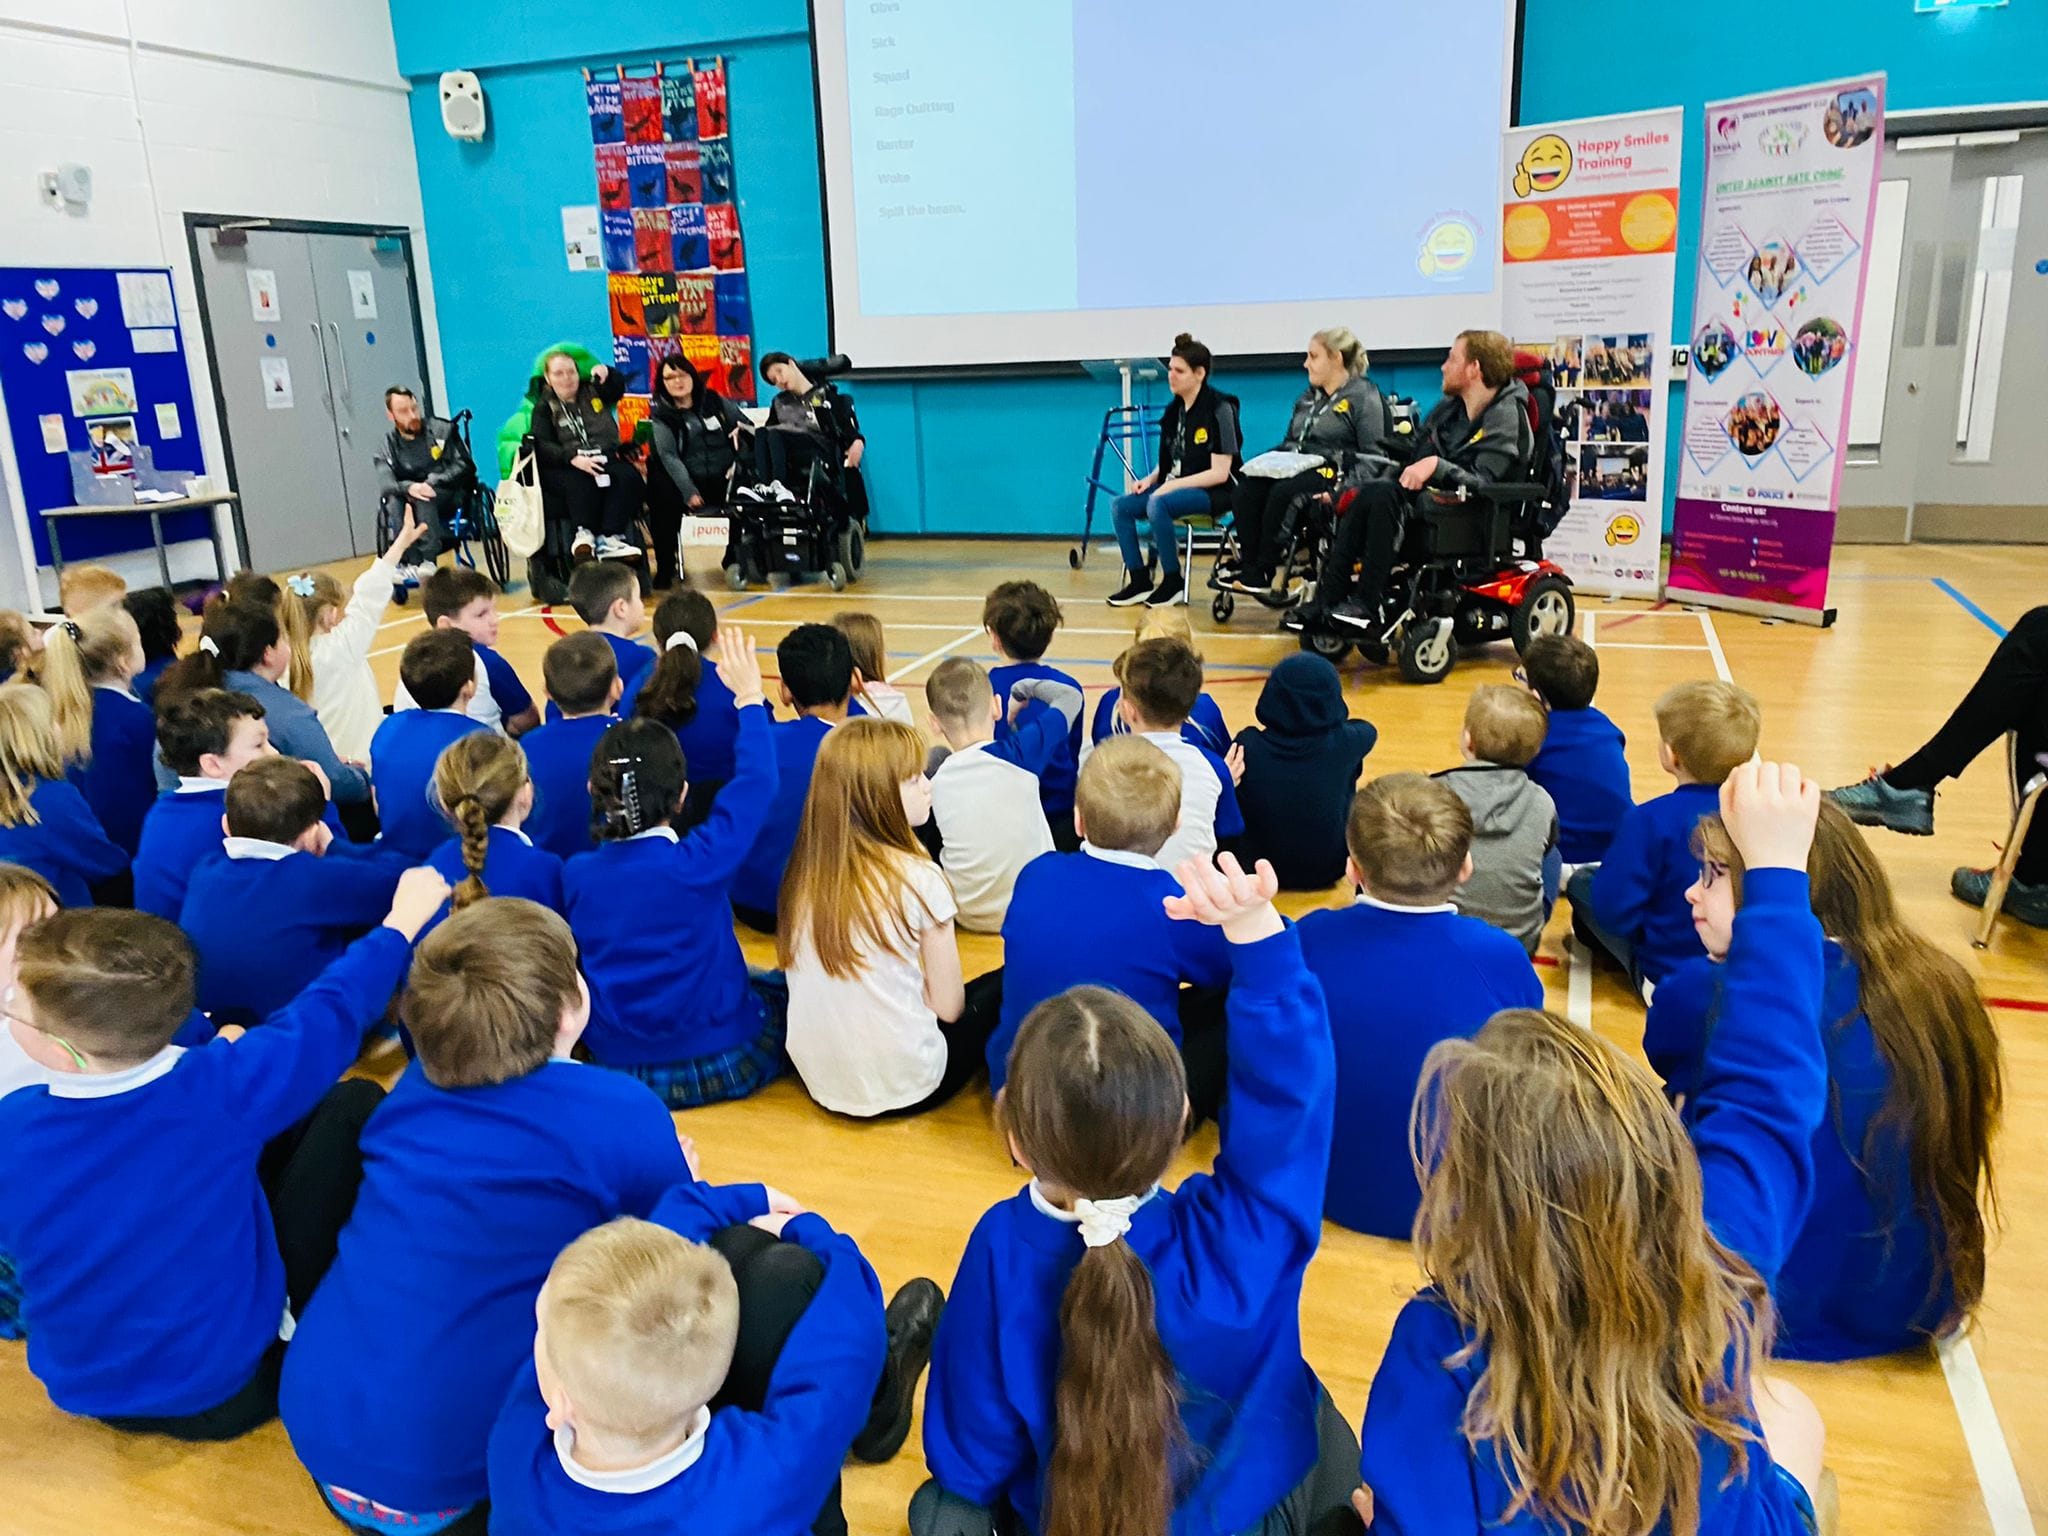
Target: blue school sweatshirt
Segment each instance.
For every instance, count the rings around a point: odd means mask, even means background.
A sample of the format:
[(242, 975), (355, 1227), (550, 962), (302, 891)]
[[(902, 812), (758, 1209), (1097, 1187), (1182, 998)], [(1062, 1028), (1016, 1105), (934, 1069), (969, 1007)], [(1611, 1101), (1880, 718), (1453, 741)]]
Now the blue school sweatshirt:
[(584, 1042), (596, 1062), (628, 1066), (698, 1059), (731, 1050), (759, 1036), (765, 1023), (731, 920), (733, 874), (749, 850), (776, 790), (778, 777), (766, 705), (751, 705), (740, 711), (738, 767), (703, 824), (683, 835), (665, 827), (602, 845), (567, 862), (563, 878), (563, 911), (577, 940), (593, 1006)]
[(1630, 771), (1625, 757), (1625, 736), (1599, 709), (1590, 706), (1579, 710), (1550, 710), (1544, 744), (1525, 770), (1531, 780), (1551, 794), (1560, 822), (1560, 850), (1566, 864), (1600, 863), (1633, 804)]
[[(694, 783), (723, 784), (734, 773), (734, 754), (738, 728), (737, 708), (732, 693), (709, 660), (705, 660), (695, 693), (696, 711), (689, 720), (673, 728), (685, 756), (687, 777)], [(652, 667), (643, 669), (623, 694), (616, 711), (624, 719), (636, 714), (639, 697), (656, 670)]]
[(776, 777), (772, 799), (752, 844), (744, 856), (731, 883), (731, 901), (773, 915), (777, 910), (781, 882), (794, 846), (819, 749), (832, 727), (830, 722), (808, 715), (789, 721), (773, 722), (772, 737)]
[(461, 737), (487, 728), (479, 722), (456, 711), (415, 709), (388, 714), (377, 727), (370, 746), (371, 771), (380, 826), (379, 840), (386, 848), (414, 861), (424, 861), (447, 837), (450, 825), (435, 798), (434, 777), (439, 754)]
[[(238, 838), (207, 857), (192, 871), (179, 919), (198, 956), (198, 1005), (219, 1022), (262, 1023), (290, 1003), (354, 942), (384, 919), (407, 862), (387, 856), (322, 856)], [(260, 856), (233, 858), (227, 847), (252, 847)]]
[(523, 1076), (489, 1086), (437, 1089), (417, 1062), (408, 1068), (364, 1129), (364, 1179), (332, 1267), (302, 1319), (286, 1359), (279, 1408), (296, 1453), (315, 1479), (414, 1514), (467, 1506), (486, 1497), (485, 1454), (491, 1426), (519, 1370), (531, 1362), (535, 1299), (558, 1252), (582, 1233), (619, 1215), (647, 1216), (671, 1186), (692, 1182), (669, 1113), (652, 1091), (630, 1078), (558, 1058)]
[(29, 790), (29, 806), (37, 821), (0, 828), (0, 859), (34, 870), (50, 882), (62, 907), (92, 907), (91, 886), (114, 876), (130, 866), (130, 855), (108, 837), (81, 792), (69, 781), (37, 779)]
[(244, 1388), (278, 1334), (286, 1309), (284, 1274), (257, 1165), (266, 1143), (312, 1111), (357, 1054), (362, 1034), (402, 979), (412, 951), (401, 934), (381, 927), (353, 947), (266, 1028), (238, 1042), (185, 1050), (172, 1046), (121, 1074), (67, 1077), (0, 1098), (0, 1163), (35, 1175), (0, 1180), (0, 1251), (13, 1257), (32, 1318), (28, 1363), (60, 1409), (95, 1416), (185, 1416), (219, 1405)]
[[(1802, 870), (1750, 870), (1724, 985), (1727, 1005), (1702, 1069), (1697, 1112), (1690, 1127), (1704, 1182), (1706, 1226), (1755, 1268), (1768, 1285), (1775, 1282), (1812, 1187), (1810, 1135), (1827, 1111), (1826, 1067), (1817, 1026), (1822, 990), (1821, 935), (1808, 906), (1807, 880)], [(1473, 1340), (1434, 1289), (1417, 1296), (1402, 1310), (1372, 1386), (1362, 1434), (1361, 1479), (1375, 1494), (1374, 1536), (1557, 1536), (1527, 1512), (1505, 1521), (1510, 1489), (1493, 1449), (1474, 1452), (1464, 1437), (1461, 1416), (1487, 1359), (1483, 1352), (1459, 1366), (1445, 1363)], [(1727, 1487), (1729, 1452), (1718, 1440), (1703, 1434), (1699, 1536), (1808, 1536), (1793, 1493), (1760, 1442), (1749, 1446), (1747, 1476)]]
[[(632, 639), (623, 638), (604, 631), (594, 631), (601, 635), (613, 652), (618, 676), (622, 689), (619, 714), (624, 717), (629, 711), (624, 701), (629, 695), (636, 698), (657, 658), (656, 654), (650, 647)], [(544, 712), (545, 723), (559, 723), (564, 717), (559, 707), (550, 698)]]
[(101, 686), (92, 689), (91, 759), (70, 769), (67, 777), (81, 791), (108, 838), (132, 857), (138, 848), (143, 821), (157, 794), (153, 762), (156, 740), (153, 710), (133, 695), (113, 687)]
[(1449, 906), (1394, 908), (1363, 897), (1345, 909), (1310, 913), (1299, 924), (1304, 959), (1327, 997), (1336, 1060), (1338, 1117), (1324, 1206), (1328, 1219), (1354, 1230), (1405, 1241), (1410, 1236), (1421, 1196), (1412, 1169), (1408, 1135), (1410, 1112), (1424, 1057), (1441, 1040), (1472, 1035), (1502, 1008), (1541, 1008), (1544, 992), (1527, 953), (1515, 937)]
[(592, 756), (606, 729), (620, 721), (617, 715), (606, 714), (555, 720), (525, 735), (520, 743), (527, 756), (530, 776), (535, 787), (534, 808), (523, 828), (536, 845), (564, 859), (595, 847), (588, 784)]
[[(1335, 1076), (1321, 989), (1305, 968), (1294, 929), (1232, 949), (1226, 1111), (1213, 1174), (1196, 1174), (1171, 1191), (1161, 1188), (1136, 1211), (1126, 1240), (1152, 1275), (1159, 1338), (1179, 1372), (1189, 1460), (1176, 1474), (1183, 1491), (1171, 1527), (1173, 1536), (1225, 1536), (1254, 1528), (1300, 1481), (1317, 1459), (1317, 1380), (1302, 1356), (1298, 1313), (1304, 1272), (1320, 1241), (1322, 1192), (1331, 1139)], [(1062, 1295), (1085, 1247), (1070, 1217), (1042, 1204), (1035, 1184), (986, 1213), (970, 1238), (936, 1336), (923, 1416), (928, 1470), (947, 1490), (982, 1506), (1009, 1502), (1027, 1531), (1040, 1528), (1044, 1473), (1052, 1454)]]
[[(1040, 802), (1048, 817), (1070, 818), (1082, 741), (1083, 724), (1078, 714), (1066, 735), (1065, 744), (1055, 752), (1040, 776)], [(1078, 689), (1081, 685), (1072, 675), (1037, 661), (1008, 663), (989, 670), (993, 693), (1003, 702), (1003, 716), (995, 724), (994, 739), (1001, 744), (1011, 732), (1008, 714), (1012, 686), (1021, 681), (1044, 679)], [(1032, 700), (1018, 716), (1018, 724), (1022, 726), (1053, 707), (1042, 700)]]
[(157, 683), (164, 671), (179, 658), (175, 655), (166, 655), (147, 661), (143, 669), (131, 682), (131, 690), (145, 705), (153, 707)]
[[(192, 778), (179, 778), (177, 789), (162, 791), (147, 813), (133, 867), (135, 908), (175, 923), (179, 919), (191, 874), (200, 862), (223, 847), (226, 782)], [(375, 846), (347, 844), (334, 805), (330, 801), (322, 818), (336, 838), (328, 853), (353, 857), (371, 852)]]
[[(531, 1361), (520, 1371), (490, 1437), (488, 1465), (492, 1536), (754, 1536), (807, 1536), (867, 1415), (886, 1355), (887, 1339), (880, 1283), (855, 1244), (813, 1213), (789, 1220), (782, 1238), (818, 1255), (824, 1275), (773, 1363), (766, 1400), (757, 1412), (730, 1405), (713, 1412), (694, 1452), (675, 1455), (684, 1465), (650, 1489), (631, 1493), (594, 1488), (569, 1476), (563, 1459), (573, 1437), (558, 1438), (546, 1425), (547, 1408)], [(767, 1211), (762, 1186), (683, 1186), (668, 1192), (649, 1219), (697, 1242)]]
[(1683, 785), (1626, 813), (1592, 882), (1592, 907), (1599, 924), (1631, 944), (1636, 963), (1648, 980), (1659, 984), (1676, 966), (1705, 954), (1684, 894), (1698, 876), (1700, 862), (1692, 850), (1692, 839), (1701, 817), (1719, 813), (1719, 785)]
[[(1227, 753), (1232, 741), (1220, 709), (1210, 694), (1204, 691), (1198, 697), (1188, 720), (1184, 721), (1180, 729), (1182, 739), (1219, 755)], [(1113, 736), (1130, 734), (1128, 727), (1121, 722), (1116, 713), (1121, 696), (1121, 687), (1112, 687), (1099, 701), (1091, 721), (1090, 742), (1096, 746)]]
[(1650, 1066), (1663, 1082), (1667, 1099), (1690, 1101), (1696, 1094), (1709, 1021), (1718, 999), (1721, 965), (1705, 954), (1675, 967), (1656, 988), (1645, 1018), (1643, 1051)]
[(532, 696), (511, 664), (494, 648), (478, 643), (474, 645), (475, 655), (483, 663), (492, 700), (498, 707), (502, 721), (508, 722), (532, 708)]
[[(563, 860), (536, 845), (520, 830), (495, 825), (488, 830), (488, 847), (482, 877), (490, 896), (528, 899), (559, 913), (563, 906)], [(454, 886), (467, 878), (469, 873), (464, 863), (460, 837), (444, 841), (426, 861)]]
[(1229, 947), (1218, 928), (1168, 918), (1161, 903), (1182, 893), (1178, 880), (1142, 854), (1084, 846), (1080, 853), (1044, 853), (1025, 866), (1016, 883), (1002, 928), (1005, 961), (1000, 1021), (986, 1048), (992, 1092), (1005, 1085), (1009, 1053), (1024, 1018), (1040, 1003), (1078, 984), (1112, 987), (1138, 1002), (1178, 1044), (1182, 1038), (1178, 1009), (1181, 983), (1213, 988), (1227, 985), (1231, 970)]

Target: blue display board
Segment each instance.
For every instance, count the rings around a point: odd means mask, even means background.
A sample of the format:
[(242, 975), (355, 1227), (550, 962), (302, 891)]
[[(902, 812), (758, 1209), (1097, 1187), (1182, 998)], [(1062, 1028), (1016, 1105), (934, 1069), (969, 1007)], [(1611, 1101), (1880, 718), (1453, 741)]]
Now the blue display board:
[[(117, 480), (138, 447), (148, 448), (158, 472), (205, 472), (190, 377), (168, 269), (158, 268), (0, 268), (0, 382), (38, 562), (47, 564), (50, 552), (41, 510), (76, 503), (71, 452), (92, 455), (98, 472)], [(75, 521), (63, 533), (67, 561), (151, 547), (146, 518)], [(190, 511), (165, 519), (166, 542), (206, 539), (211, 512)]]

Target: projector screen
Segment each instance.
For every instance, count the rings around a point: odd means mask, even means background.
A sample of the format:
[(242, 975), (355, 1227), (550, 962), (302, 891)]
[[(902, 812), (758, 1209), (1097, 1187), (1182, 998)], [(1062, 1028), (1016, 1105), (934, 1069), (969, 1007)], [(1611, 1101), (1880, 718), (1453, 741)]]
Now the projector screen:
[(1182, 329), (1224, 354), (1296, 351), (1322, 326), (1350, 325), (1371, 349), (1438, 347), (1464, 327), (1498, 324), (1501, 135), (1508, 119), (1517, 0), (1379, 0), (1246, 7), (1241, 0), (813, 0), (835, 347), (863, 367), (915, 367), (1162, 356)]

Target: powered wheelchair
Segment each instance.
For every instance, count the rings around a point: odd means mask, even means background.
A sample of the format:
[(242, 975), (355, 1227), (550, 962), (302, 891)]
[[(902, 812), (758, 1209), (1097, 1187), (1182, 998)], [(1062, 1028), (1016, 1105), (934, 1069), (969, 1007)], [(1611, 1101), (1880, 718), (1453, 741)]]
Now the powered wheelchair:
[[(496, 522), (494, 493), (472, 474), (468, 488), (446, 517), (448, 538), (457, 565), (474, 570), (480, 565), (502, 591), (509, 580), (509, 553)], [(388, 551), (402, 523), (405, 497), (388, 492), (381, 497), (376, 526), (376, 547), (379, 558)], [(451, 428), (472, 465), (475, 461), (470, 440), (471, 410), (462, 410), (451, 419)], [(418, 581), (408, 578), (393, 583), (393, 601), (404, 605)]]
[[(836, 591), (859, 579), (864, 569), (869, 505), (861, 472), (843, 463), (848, 444), (833, 436), (788, 433), (780, 449), (794, 484), (762, 470), (755, 483), (738, 484), (728, 497), (729, 543), (724, 572), (734, 591), (765, 581), (776, 588), (821, 575)], [(851, 369), (843, 354), (831, 358), (802, 361), (797, 365), (816, 384)], [(838, 392), (856, 436), (859, 430), (850, 395)], [(754, 429), (753, 442), (759, 446), (765, 434), (780, 430), (764, 424)]]

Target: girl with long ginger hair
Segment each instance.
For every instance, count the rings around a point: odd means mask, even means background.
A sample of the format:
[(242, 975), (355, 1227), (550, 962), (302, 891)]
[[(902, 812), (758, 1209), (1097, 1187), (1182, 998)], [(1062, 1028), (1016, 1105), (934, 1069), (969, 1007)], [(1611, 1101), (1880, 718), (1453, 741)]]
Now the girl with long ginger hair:
[(985, 1215), (969, 1240), (935, 1344), (924, 1416), (929, 1481), (911, 1504), (914, 1536), (985, 1536), (993, 1528), (1056, 1536), (1302, 1536), (1333, 1515), (1345, 1519), (1357, 1441), (1303, 1359), (1298, 1318), (1304, 1273), (1319, 1244), (1335, 1104), (1335, 1064), (1322, 990), (1302, 962), (1299, 941), (1270, 904), (1278, 882), (1267, 863), (1249, 875), (1226, 853), (1214, 868), (1190, 859), (1177, 871), (1184, 893), (1165, 899), (1169, 917), (1220, 927), (1231, 951), (1228, 1107), (1213, 1171), (1163, 1189), (1189, 1115), (1183, 1064), (1171, 1038), (1136, 1002), (1106, 988), (1079, 986), (1037, 1005), (1019, 1027), (997, 1113), (1010, 1152), (1032, 1184)]
[(955, 902), (944, 874), (922, 849), (914, 831), (931, 816), (931, 787), (923, 772), (924, 744), (916, 730), (892, 721), (862, 717), (835, 728), (822, 742), (779, 898), (778, 956), (790, 988), (788, 1053), (813, 1098), (831, 1110), (857, 1116), (920, 1112), (949, 1100), (979, 1069), (996, 1017), (986, 986), (974, 989), (974, 1007), (963, 979), (954, 930)]
[(1813, 1183), (1811, 1143), (1828, 1110), (1827, 1070), (1821, 1039), (1822, 935), (1808, 902), (1806, 867), (1820, 790), (1790, 765), (1742, 764), (1722, 788), (1722, 818), (1748, 866), (1748, 884), (1688, 1131), (1650, 1073), (1600, 1038), (1550, 1013), (1516, 1009), (1498, 1014), (1473, 1039), (1442, 1042), (1427, 1060), (1415, 1101), (1412, 1136), (1423, 1193), (1413, 1239), (1429, 1288), (1404, 1307), (1374, 1381), (1364, 1424), (1360, 1508), (1376, 1536), (1570, 1533), (1574, 1536), (1801, 1536), (1821, 1529), (1823, 1427), (1810, 1401), (1763, 1374), (1774, 1324), (1769, 1295), (1797, 1235)]

